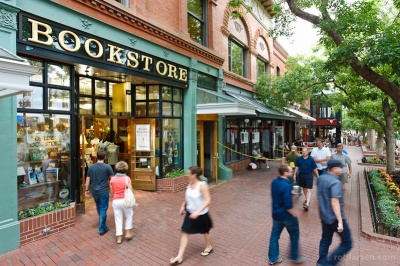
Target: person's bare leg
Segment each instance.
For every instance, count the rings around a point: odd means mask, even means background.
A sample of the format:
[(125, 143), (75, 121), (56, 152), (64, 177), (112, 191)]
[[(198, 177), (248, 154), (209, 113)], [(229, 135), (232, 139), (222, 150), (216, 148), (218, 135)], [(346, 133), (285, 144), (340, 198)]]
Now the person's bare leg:
[(206, 233), (205, 235), (204, 233), (204, 236), (206, 244), (206, 248), (204, 249), (209, 250), (213, 249), (212, 248), (211, 243), (211, 235), (210, 233)]
[(189, 235), (186, 233), (182, 233), (178, 255), (174, 258), (171, 258), (170, 261), (171, 264), (175, 262), (181, 262), (183, 258), (183, 255), (185, 251), (186, 247), (188, 243), (188, 239)]
[(303, 192), (305, 197), (305, 201), (307, 204), (307, 200), (308, 190), (307, 188), (303, 188)]
[(312, 191), (312, 189), (307, 189), (307, 197), (306, 198), (307, 202), (307, 206), (311, 205), (310, 204), (310, 202)]

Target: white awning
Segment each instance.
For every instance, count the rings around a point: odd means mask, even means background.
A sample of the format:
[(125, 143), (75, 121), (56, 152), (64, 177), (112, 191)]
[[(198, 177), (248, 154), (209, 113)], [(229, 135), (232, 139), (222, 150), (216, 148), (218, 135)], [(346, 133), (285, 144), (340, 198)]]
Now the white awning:
[(256, 115), (256, 107), (249, 104), (244, 103), (232, 97), (222, 94), (217, 93), (217, 92), (200, 88), (197, 88), (197, 95), (196, 114), (207, 114), (230, 115)]
[(298, 122), (300, 122), (304, 121), (302, 122), (316, 121), (316, 119), (306, 114), (291, 108), (288, 108), (288, 111), (292, 113), (301, 120), (303, 120)]
[(247, 105), (240, 103), (210, 103), (208, 104), (197, 104), (196, 107), (196, 114), (208, 114), (229, 115), (256, 115), (256, 111), (255, 113), (256, 108), (253, 106)]

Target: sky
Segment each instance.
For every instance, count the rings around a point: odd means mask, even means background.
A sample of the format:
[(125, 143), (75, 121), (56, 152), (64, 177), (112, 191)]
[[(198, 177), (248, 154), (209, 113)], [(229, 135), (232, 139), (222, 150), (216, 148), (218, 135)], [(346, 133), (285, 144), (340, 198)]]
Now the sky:
[(312, 28), (312, 24), (297, 17), (297, 21), (295, 25), (294, 35), (290, 39), (286, 39), (280, 38), (278, 40), (281, 45), (285, 48), (289, 55), (293, 56), (299, 54), (311, 54), (311, 48), (315, 46), (318, 40), (317, 31)]

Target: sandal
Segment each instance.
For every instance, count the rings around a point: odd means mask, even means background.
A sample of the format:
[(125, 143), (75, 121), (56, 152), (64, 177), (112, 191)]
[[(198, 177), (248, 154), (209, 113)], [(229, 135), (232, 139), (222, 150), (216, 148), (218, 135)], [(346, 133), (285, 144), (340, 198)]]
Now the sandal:
[(209, 250), (205, 249), (201, 254), (203, 256), (207, 256), (211, 254), (212, 252), (213, 254), (213, 249), (212, 248)]
[(183, 258), (178, 259), (176, 256), (175, 258), (171, 258), (170, 261), (170, 265), (177, 265), (182, 263), (183, 259)]
[(310, 210), (309, 209), (309, 205), (305, 204), (304, 206), (303, 204), (303, 209), (306, 211)]
[(123, 236), (117, 236), (117, 239), (116, 240), (117, 244), (121, 244), (122, 242)]

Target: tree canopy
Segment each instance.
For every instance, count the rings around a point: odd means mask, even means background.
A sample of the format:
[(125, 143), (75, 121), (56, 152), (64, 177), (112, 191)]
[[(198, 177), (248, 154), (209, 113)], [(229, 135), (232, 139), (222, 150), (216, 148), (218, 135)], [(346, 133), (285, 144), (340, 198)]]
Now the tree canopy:
[[(311, 23), (319, 32), (321, 36), (319, 43), (325, 50), (326, 62), (325, 67), (328, 71), (327, 76), (343, 71), (343, 68), (351, 68), (355, 74), (387, 95), (393, 100), (398, 111), (400, 110), (400, 41), (400, 25), (399, 14), (400, 0), (356, 0), (352, 1), (344, 0), (276, 0), (274, 7), (274, 28), (270, 29), (270, 34), (273, 38), (280, 36), (290, 36), (293, 29), (293, 23), (296, 17), (303, 19)], [(229, 4), (233, 7), (246, 4), (244, 0), (232, 0)]]

